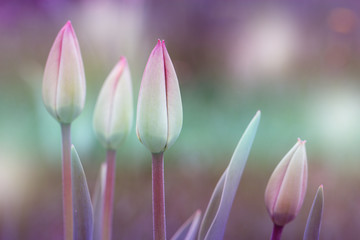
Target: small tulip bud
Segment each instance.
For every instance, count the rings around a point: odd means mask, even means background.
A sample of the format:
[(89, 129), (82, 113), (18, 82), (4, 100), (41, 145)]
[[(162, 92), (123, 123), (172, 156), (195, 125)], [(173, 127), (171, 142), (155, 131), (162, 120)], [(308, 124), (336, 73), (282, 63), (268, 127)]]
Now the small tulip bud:
[(298, 141), (290, 151), (285, 156), (276, 167), (269, 180), (265, 193), (265, 201), (266, 207), (274, 223), (279, 226), (283, 226), (292, 220), (296, 217), (303, 203), (306, 191), (308, 174), (307, 163), (307, 159), (305, 145), (305, 141), (298, 140)]
[(159, 153), (170, 147), (176, 141), (181, 130), (183, 117), (180, 91), (178, 81), (174, 67), (163, 41), (158, 40), (157, 44), (153, 50), (148, 60), (143, 76), (140, 89), (137, 108), (137, 115), (136, 130), (139, 140), (153, 153)]
[(50, 114), (61, 123), (71, 123), (81, 112), (84, 106), (86, 90), (84, 69), (79, 46), (78, 41), (70, 21), (68, 21), (58, 34), (49, 53), (44, 72), (42, 94), (45, 105)]
[(129, 132), (132, 126), (133, 116), (133, 102), (132, 85), (130, 73), (126, 59), (122, 56), (120, 60), (115, 66), (105, 81), (98, 97), (94, 112), (93, 125), (98, 138), (105, 148), (115, 150), (118, 148), (125, 139)]

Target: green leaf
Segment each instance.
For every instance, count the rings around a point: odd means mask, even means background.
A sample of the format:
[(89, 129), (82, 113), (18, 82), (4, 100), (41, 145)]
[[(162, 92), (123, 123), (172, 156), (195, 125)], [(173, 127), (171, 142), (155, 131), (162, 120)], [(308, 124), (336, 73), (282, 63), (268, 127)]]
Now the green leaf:
[(171, 239), (172, 240), (194, 240), (196, 237), (197, 232), (200, 222), (201, 216), (201, 212), (202, 211), (198, 210), (180, 227)]
[(85, 174), (78, 155), (73, 145), (71, 149), (72, 175), (72, 190), (74, 222), (74, 240), (91, 240), (93, 232), (93, 213), (91, 201)]
[(234, 198), (249, 154), (253, 141), (255, 137), (260, 119), (261, 113), (258, 111), (247, 127), (238, 144), (233, 154), (231, 161), (218, 182), (215, 188), (203, 218), (198, 236), (198, 240), (218, 240), (223, 238), (226, 226)]
[(93, 239), (96, 240), (100, 240), (101, 238), (101, 233), (103, 210), (104, 195), (106, 179), (106, 172), (107, 166), (105, 161), (101, 166), (98, 177), (96, 183), (95, 188), (92, 199), (94, 215), (94, 232)]
[(323, 191), (323, 187), (321, 184), (318, 189), (315, 197), (308, 217), (303, 240), (317, 240), (319, 239), (321, 224), (323, 210), (324, 200)]

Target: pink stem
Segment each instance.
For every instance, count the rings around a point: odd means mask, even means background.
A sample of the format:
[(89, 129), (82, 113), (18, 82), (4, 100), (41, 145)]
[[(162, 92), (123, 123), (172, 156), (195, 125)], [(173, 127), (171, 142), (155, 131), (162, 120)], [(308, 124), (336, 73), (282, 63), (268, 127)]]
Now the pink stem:
[(156, 154), (152, 154), (152, 180), (153, 202), (153, 240), (166, 240), (166, 229), (165, 206), (164, 183), (164, 162), (163, 153)]
[(280, 240), (281, 238), (282, 233), (283, 229), (283, 226), (281, 226), (274, 224), (273, 230), (271, 238), (271, 240)]
[(103, 213), (102, 234), (102, 240), (109, 240), (111, 239), (112, 231), (112, 221), (113, 213), (114, 191), (115, 182), (116, 160), (116, 152), (117, 151), (108, 149), (107, 151), (106, 160), (107, 164), (105, 165), (107, 166), (106, 175), (105, 194), (104, 201)]
[(73, 214), (72, 191), (72, 181), (71, 158), (71, 124), (61, 124), (62, 140), (62, 171), (63, 193), (63, 214), (64, 236), (64, 240), (73, 240)]

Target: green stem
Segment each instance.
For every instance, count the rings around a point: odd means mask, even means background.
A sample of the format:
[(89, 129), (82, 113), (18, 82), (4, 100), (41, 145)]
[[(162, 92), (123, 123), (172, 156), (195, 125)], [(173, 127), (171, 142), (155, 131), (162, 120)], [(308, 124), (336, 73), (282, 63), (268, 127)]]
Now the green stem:
[(105, 193), (104, 200), (103, 215), (102, 232), (102, 240), (109, 240), (111, 239), (112, 231), (112, 221), (113, 213), (114, 191), (115, 182), (116, 160), (116, 152), (117, 151), (108, 149), (107, 151), (106, 160), (106, 168), (107, 166), (106, 175)]
[(166, 240), (166, 229), (165, 206), (164, 182), (164, 162), (163, 153), (156, 154), (152, 154), (152, 180), (153, 202), (153, 240)]
[(63, 203), (63, 214), (64, 236), (64, 240), (73, 240), (73, 214), (72, 191), (72, 184), (71, 161), (71, 124), (61, 124), (62, 140), (62, 169)]
[(282, 233), (283, 229), (283, 226), (281, 226), (274, 224), (273, 228), (272, 237), (271, 235), (271, 240), (280, 240), (281, 238)]

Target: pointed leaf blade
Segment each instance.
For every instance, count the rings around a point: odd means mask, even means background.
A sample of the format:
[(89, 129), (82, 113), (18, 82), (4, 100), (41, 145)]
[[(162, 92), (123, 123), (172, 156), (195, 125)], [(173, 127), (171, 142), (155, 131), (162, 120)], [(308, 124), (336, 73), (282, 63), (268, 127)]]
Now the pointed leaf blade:
[(93, 211), (89, 192), (85, 174), (78, 155), (76, 151), (74, 146), (73, 145), (71, 149), (72, 173), (72, 191), (73, 197), (74, 231), (74, 240), (91, 240), (93, 232)]
[(322, 184), (318, 189), (315, 197), (308, 217), (303, 240), (318, 240), (319, 238), (321, 225), (323, 209), (324, 201), (323, 188)]
[(231, 160), (227, 168), (220, 179), (213, 193), (201, 225), (198, 237), (199, 240), (215, 240), (223, 238), (227, 222), (235, 195), (250, 151), (254, 139), (256, 134), (260, 119), (261, 114), (259, 110), (249, 124), (241, 138), (234, 152)]
[(221, 199), (222, 194), (225, 180), (227, 172), (227, 168), (223, 173), (216, 186), (213, 192), (210, 200), (206, 210), (202, 221), (201, 224), (199, 233), (198, 238), (200, 240), (204, 239), (207, 233), (207, 232), (216, 216), (219, 206)]
[(202, 211), (198, 210), (180, 227), (171, 239), (172, 240), (194, 240), (196, 237), (197, 232), (200, 222), (201, 216), (201, 212)]
[(101, 232), (103, 211), (104, 195), (106, 179), (106, 172), (107, 166), (105, 161), (104, 163), (102, 163), (96, 183), (94, 192), (92, 200), (93, 205), (94, 221), (94, 230), (93, 239), (96, 240), (100, 240), (101, 238)]

